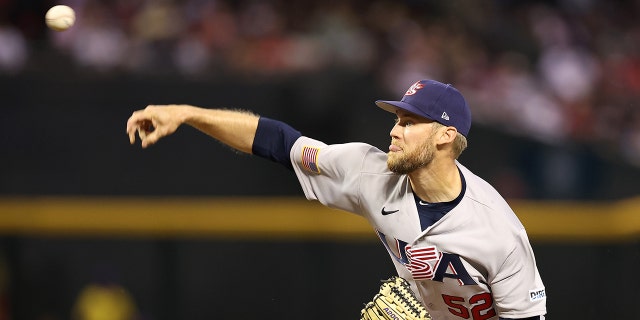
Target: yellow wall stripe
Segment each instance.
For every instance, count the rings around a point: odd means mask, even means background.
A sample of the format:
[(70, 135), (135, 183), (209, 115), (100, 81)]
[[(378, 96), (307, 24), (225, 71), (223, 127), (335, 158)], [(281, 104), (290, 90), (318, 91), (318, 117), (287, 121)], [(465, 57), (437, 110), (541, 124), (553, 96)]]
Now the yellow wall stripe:
[(553, 201), (540, 202), (526, 201), (511, 201), (512, 206), (527, 229), (532, 238), (544, 240), (595, 240), (599, 241), (612, 240), (633, 240), (640, 239), (640, 197), (614, 202), (587, 202)]
[[(120, 236), (186, 237), (263, 238), (298, 239), (330, 239), (375, 240), (375, 235), (364, 219), (356, 215), (324, 207), (318, 203), (299, 198), (264, 198), (258, 197), (216, 198), (144, 197), (140, 198), (96, 197), (0, 197), (0, 234), (10, 235)], [(612, 241), (640, 239), (640, 197), (617, 202), (521, 201), (509, 201), (527, 229), (532, 240), (568, 241)]]
[(366, 238), (374, 236), (364, 219), (356, 215), (326, 208), (317, 203), (301, 199), (261, 198), (71, 198), (10, 198), (0, 199), (0, 232), (18, 234), (115, 235), (170, 236), (198, 236), (207, 235), (229, 237), (237, 237), (324, 238), (348, 237), (353, 238)]

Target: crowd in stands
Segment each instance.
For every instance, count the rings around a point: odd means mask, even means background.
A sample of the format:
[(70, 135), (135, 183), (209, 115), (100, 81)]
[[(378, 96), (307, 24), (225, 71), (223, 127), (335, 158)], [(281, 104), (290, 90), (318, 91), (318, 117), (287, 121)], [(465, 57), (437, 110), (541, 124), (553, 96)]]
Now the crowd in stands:
[[(640, 78), (640, 24), (636, 23), (640, 9), (639, 1), (572, 0), (522, 1), (492, 0), (470, 1), (391, 0), (297, 1), (273, 0), (130, 0), (126, 1), (67, 0), (58, 2), (72, 6), (77, 12), (77, 24), (66, 32), (33, 31), (44, 24), (39, 13), (32, 19), (5, 15), (0, 18), (0, 73), (17, 73), (28, 66), (35, 50), (32, 43), (44, 40), (69, 57), (80, 67), (105, 74), (113, 72), (151, 73), (166, 72), (195, 77), (229, 73), (251, 76), (281, 76), (316, 72), (329, 67), (371, 73), (389, 92), (400, 94), (417, 79), (432, 78), (455, 84), (470, 101), (476, 122), (494, 126), (550, 143), (587, 143), (603, 153), (615, 153), (640, 166)], [(0, 0), (0, 11), (17, 13), (22, 1)]]

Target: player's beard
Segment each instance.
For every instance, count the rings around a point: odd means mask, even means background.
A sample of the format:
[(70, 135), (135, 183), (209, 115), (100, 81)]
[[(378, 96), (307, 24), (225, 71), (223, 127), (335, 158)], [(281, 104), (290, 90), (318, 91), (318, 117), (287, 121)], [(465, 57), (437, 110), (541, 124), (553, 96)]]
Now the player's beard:
[(408, 174), (431, 163), (435, 156), (435, 146), (431, 143), (431, 139), (425, 139), (422, 144), (414, 149), (407, 152), (404, 147), (401, 152), (392, 152), (388, 153), (387, 165), (389, 170), (395, 173), (402, 174)]

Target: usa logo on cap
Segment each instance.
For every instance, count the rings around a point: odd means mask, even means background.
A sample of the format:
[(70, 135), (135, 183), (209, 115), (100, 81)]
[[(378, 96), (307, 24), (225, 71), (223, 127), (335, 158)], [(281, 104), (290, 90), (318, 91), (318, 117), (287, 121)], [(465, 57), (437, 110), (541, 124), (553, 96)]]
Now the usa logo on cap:
[(419, 81), (415, 83), (406, 91), (405, 96), (408, 95), (413, 95), (417, 93), (417, 91), (425, 87), (424, 86), (420, 81)]

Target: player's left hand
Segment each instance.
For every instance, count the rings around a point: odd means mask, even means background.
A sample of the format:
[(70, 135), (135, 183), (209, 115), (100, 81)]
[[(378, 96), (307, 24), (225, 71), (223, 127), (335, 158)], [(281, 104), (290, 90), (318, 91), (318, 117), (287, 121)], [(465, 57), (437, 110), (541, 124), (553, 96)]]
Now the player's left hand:
[(128, 120), (126, 130), (131, 144), (134, 144), (136, 139), (135, 135), (138, 133), (143, 149), (156, 143), (158, 140), (175, 132), (182, 123), (181, 112), (181, 106), (175, 105), (160, 106), (154, 105), (149, 105), (144, 109), (135, 111)]
[(361, 311), (361, 320), (432, 320), (429, 314), (412, 291), (409, 284), (405, 279), (396, 276), (384, 281), (378, 292), (374, 297), (372, 301), (367, 303)]

